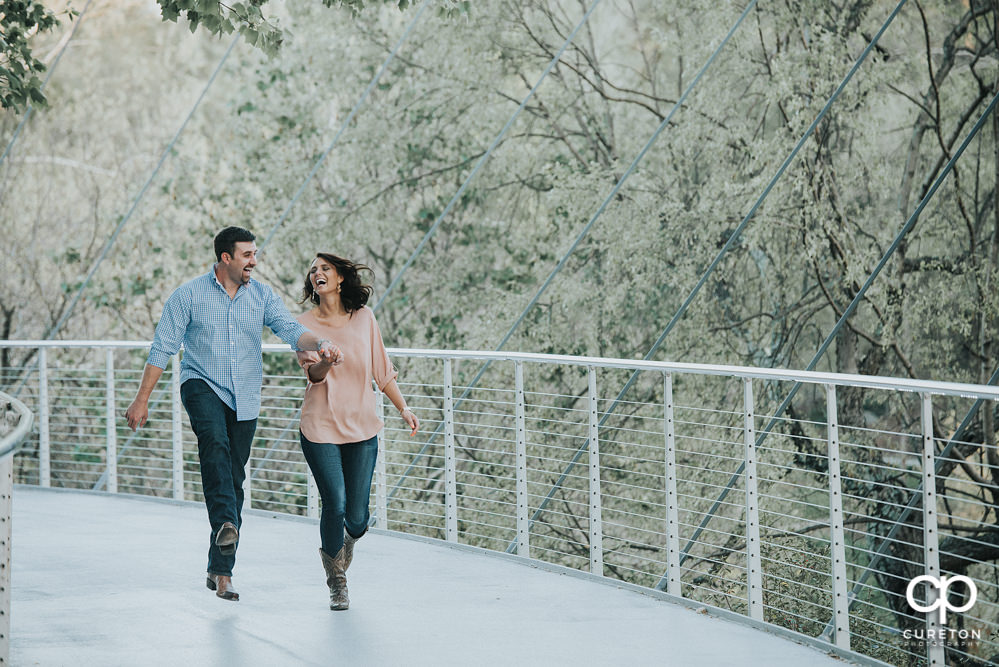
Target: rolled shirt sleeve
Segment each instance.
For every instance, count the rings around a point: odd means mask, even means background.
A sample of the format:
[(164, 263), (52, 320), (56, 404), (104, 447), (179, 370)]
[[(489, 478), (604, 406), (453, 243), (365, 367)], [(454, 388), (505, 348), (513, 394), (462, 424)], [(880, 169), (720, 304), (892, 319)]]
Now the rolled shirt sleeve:
[(299, 322), (291, 315), (280, 296), (269, 289), (270, 293), (265, 306), (264, 324), (274, 332), (277, 336), (290, 345), (297, 351), (299, 351), (297, 343), (303, 334), (307, 333), (308, 329)]
[(147, 364), (163, 369), (167, 367), (170, 358), (180, 351), (190, 319), (191, 307), (190, 291), (183, 286), (176, 289), (165, 302), (161, 317), (156, 327), (154, 338), (147, 360)]

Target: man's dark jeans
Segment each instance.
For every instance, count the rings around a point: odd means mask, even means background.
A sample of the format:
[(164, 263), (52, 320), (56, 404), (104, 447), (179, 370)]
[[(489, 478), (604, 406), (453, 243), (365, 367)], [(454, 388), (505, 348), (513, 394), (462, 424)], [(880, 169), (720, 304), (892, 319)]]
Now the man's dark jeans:
[(343, 545), (345, 529), (352, 537), (359, 537), (364, 534), (370, 517), (369, 510), (370, 489), (378, 450), (377, 436), (361, 442), (345, 444), (313, 443), (300, 433), (302, 450), (315, 479), (322, 501), (320, 528), (322, 548), (329, 556), (335, 557)]
[(247, 463), (256, 426), (256, 420), (237, 421), (235, 412), (222, 401), (205, 381), (191, 378), (181, 385), (181, 398), (189, 416), (192, 427), (197, 438), (203, 490), (211, 527), (211, 536), (207, 571), (211, 574), (231, 576), (236, 554), (223, 555), (215, 543), (217, 533), (224, 522), (231, 522), (239, 529), (241, 525), (241, 511), (244, 498), (243, 485)]

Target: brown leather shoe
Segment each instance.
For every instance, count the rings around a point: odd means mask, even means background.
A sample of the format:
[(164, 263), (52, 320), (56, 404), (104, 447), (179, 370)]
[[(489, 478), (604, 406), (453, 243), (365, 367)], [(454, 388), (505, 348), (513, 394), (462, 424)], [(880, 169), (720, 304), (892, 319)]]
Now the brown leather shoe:
[(208, 574), (206, 582), (207, 588), (216, 592), (216, 596), (227, 600), (239, 601), (239, 595), (232, 586), (231, 577), (222, 575)]
[(216, 536), (215, 543), (223, 555), (230, 555), (235, 553), (238, 540), (238, 531), (235, 525), (230, 522), (224, 522)]

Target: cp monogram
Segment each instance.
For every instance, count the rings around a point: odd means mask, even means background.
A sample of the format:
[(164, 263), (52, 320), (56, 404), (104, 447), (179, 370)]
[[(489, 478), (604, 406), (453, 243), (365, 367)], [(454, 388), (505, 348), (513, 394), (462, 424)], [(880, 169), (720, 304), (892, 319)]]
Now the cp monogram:
[[(970, 609), (977, 600), (977, 589), (973, 580), (966, 576), (960, 575), (951, 577), (943, 576), (938, 579), (929, 575), (921, 575), (911, 580), (906, 589), (906, 599), (912, 609), (919, 612), (929, 612), (939, 609), (939, 621), (941, 625), (945, 625), (947, 611), (964, 612)], [(968, 602), (964, 605), (959, 607), (951, 604), (948, 599), (947, 593), (950, 586), (956, 582), (964, 583), (970, 590)], [(937, 589), (938, 593), (936, 598), (931, 604), (924, 606), (918, 604), (913, 595), (915, 587), (924, 581)]]

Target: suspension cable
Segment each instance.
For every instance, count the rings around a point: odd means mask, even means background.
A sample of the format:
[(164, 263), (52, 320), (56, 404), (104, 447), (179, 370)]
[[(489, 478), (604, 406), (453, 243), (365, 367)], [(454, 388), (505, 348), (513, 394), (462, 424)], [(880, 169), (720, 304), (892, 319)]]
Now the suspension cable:
[[(933, 184), (897, 235), (877, 265), (842, 315), (805, 370), (813, 370), (839, 332), (846, 320), (855, 310), (866, 293), (905, 237), (914, 226), (923, 210), (952, 169), (960, 157), (994, 110), (999, 98), (998, 93), (991, 101), (957, 151), (948, 162)], [(744, 461), (732, 476), (728, 483), (719, 495), (680, 554), (680, 564), (685, 561), (696, 540), (717, 512), (722, 503), (743, 473), (745, 466)], [(755, 446), (759, 447), (772, 430), (802, 386), (801, 382), (795, 382), (790, 392), (775, 412), (770, 421), (757, 438)], [(658, 586), (663, 586), (666, 578), (665, 574)]]
[[(84, 282), (77, 292), (71, 306), (46, 337), (50, 339), (56, 334), (70, 312), (116, 239), (123, 226), (131, 216), (178, 139), (214, 81), (241, 36), (237, 33), (190, 111), (161, 156), (158, 163), (135, 199), (130, 209), (120, 222), (104, 247), (100, 256), (89, 272)], [(123, 455), (139, 432), (135, 431), (129, 435), (126, 441), (118, 451), (117, 459)], [(107, 478), (106, 470), (93, 485), (92, 490), (98, 490), (106, 484)], [(159, 401), (153, 401), (154, 408)]]
[[(665, 118), (660, 124), (587, 224), (545, 282), (537, 292), (495, 349), (497, 352), (502, 349), (561, 269), (562, 269), (575, 249), (618, 192), (662, 132), (668, 125), (689, 95), (697, 85), (707, 70), (731, 39), (751, 10), (756, 6), (757, 0), (751, 0), (739, 18), (688, 85)], [(486, 362), (456, 401), (455, 407), (461, 404), (475, 386), (492, 363), (492, 360)], [(401, 479), (405, 479), (423, 454), (439, 434), (442, 427), (439, 423), (437, 428), (415, 457)], [(393, 489), (392, 494), (398, 489), (398, 485)]]
[[(647, 360), (652, 358), (697, 295), (709, 276), (716, 268), (753, 217), (801, 149), (868, 56), (908, 0), (901, 0), (861, 54), (787, 157), (781, 165), (753, 206), (719, 252), (659, 337), (643, 358)], [(589, 443), (588, 438), (577, 451), (532, 516), (529, 524), (533, 524), (551, 501), (558, 489), (587, 450)], [(599, 425), (604, 425), (641, 374), (635, 370), (600, 420)], [(515, 541), (508, 546), (508, 552), (517, 546)]]
[[(124, 225), (130, 218), (178, 139), (208, 91), (241, 36), (237, 33), (198, 98), (181, 125), (161, 155), (159, 161), (133, 202), (131, 207), (127, 213), (119, 222), (114, 231), (105, 244), (98, 258), (89, 271), (66, 310), (45, 336), (45, 339), (53, 339), (67, 320), (81, 297), (83, 293), (121, 231)], [(23, 389), (27, 380), (27, 374), (23, 374), (13, 396), (18, 396)]]
[(50, 329), (44, 338), (49, 339), (54, 338), (73, 311), (97, 270), (102, 263), (123, 228), (137, 208), (140, 202), (196, 110), (215, 80), (218, 74), (239, 40), (238, 33), (229, 46), (198, 98), (174, 136), (163, 151), (157, 164), (134, 200), (131, 207), (119, 222), (80, 286), (69, 305), (55, 325)]
[(329, 144), (320, 156), (305, 179), (292, 198), (264, 240), (259, 247), (261, 251), (266, 247), (279, 228), (284, 222), (310, 182), (335, 146), (340, 138), (370, 94), (410, 34), (417, 22), (428, 6), (430, 0), (424, 0), (416, 14), (410, 22), (403, 34), (368, 85), (360, 98), (354, 106)]
[(527, 95), (522, 101), (484, 153), (478, 160), (470, 173), (428, 230), (373, 308), (377, 312), (388, 296), (437, 230), (444, 219), (467, 188), (470, 182), (477, 174), (506, 134), (528, 102), (561, 58), (565, 51), (602, 0), (595, 0), (564, 42), (562, 46), (549, 63)]
[[(260, 246), (261, 250), (267, 245), (286, 218), (306, 187), (337, 143), (339, 139), (382, 76), (428, 5), (430, 0), (425, 0), (405, 30), (402, 36), (350, 112), (331, 142), (317, 161), (279, 219)], [(292, 427), (294, 418), (273, 441), (276, 443), (281, 442), (284, 436)], [(134, 432), (119, 450), (119, 457), (128, 448), (135, 436)], [(95, 490), (102, 488), (106, 482), (106, 473), (98, 479), (93, 488)], [(276, 445), (267, 449), (264, 458), (266, 459), (272, 454)], [(250, 480), (256, 477), (258, 470), (254, 469), (250, 474)]]
[[(52, 64), (48, 69), (46, 76), (39, 89), (39, 92), (43, 91), (66, 50), (67, 50), (69, 43), (73, 38), (78, 27), (82, 23), (92, 1), (88, 0), (78, 16)], [(8, 155), (32, 112), (34, 108), (33, 104), (29, 104), (23, 116), (15, 130), (4, 151), (0, 156), (0, 166)]]

